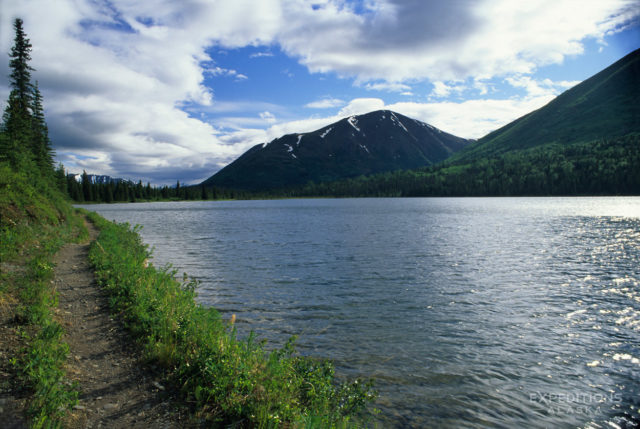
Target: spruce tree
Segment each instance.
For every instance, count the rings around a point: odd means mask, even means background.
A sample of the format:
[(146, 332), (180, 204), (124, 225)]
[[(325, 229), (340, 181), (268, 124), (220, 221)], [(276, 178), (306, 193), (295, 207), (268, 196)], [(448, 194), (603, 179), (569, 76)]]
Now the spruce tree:
[(53, 162), (54, 152), (48, 134), (48, 128), (45, 119), (42, 101), (42, 97), (38, 87), (37, 80), (33, 88), (32, 109), (32, 150), (36, 162), (41, 171), (45, 175), (50, 175), (53, 171)]
[(28, 63), (31, 59), (31, 45), (23, 30), (23, 21), (18, 18), (14, 21), (15, 39), (10, 54), (11, 59), (9, 64), (11, 69), (10, 80), (11, 91), (9, 97), (7, 106), (3, 115), (3, 122), (2, 131), (5, 137), (0, 140), (0, 160), (7, 160), (15, 167), (24, 167), (25, 161), (35, 158), (32, 149), (32, 124), (31, 117), (32, 99), (31, 68)]
[(34, 70), (28, 63), (31, 59), (30, 53), (32, 46), (23, 29), (23, 21), (18, 17), (14, 22), (15, 37), (13, 46), (10, 55), (10, 67), (12, 71), (10, 76), (11, 80), (11, 86), (17, 93), (21, 108), (24, 112), (28, 112), (30, 104), (32, 91), (31, 78), (30, 72)]
[(94, 198), (91, 180), (88, 174), (83, 169), (82, 180), (82, 193), (84, 200), (85, 201), (89, 202), (90, 201), (94, 201)]

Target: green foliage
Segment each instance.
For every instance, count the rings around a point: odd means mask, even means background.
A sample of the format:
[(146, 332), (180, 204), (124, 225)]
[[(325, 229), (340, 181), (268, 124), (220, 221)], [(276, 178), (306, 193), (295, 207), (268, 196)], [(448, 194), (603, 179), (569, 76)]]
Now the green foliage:
[(434, 167), (389, 173), (330, 183), (313, 184), (297, 189), (273, 192), (271, 196), (332, 196), (336, 197), (359, 196), (367, 197), (470, 196), (518, 196), (522, 195), (537, 196), (560, 195), (640, 195), (640, 134), (631, 134), (613, 139), (566, 145), (551, 144), (489, 157), (476, 158), (469, 162), (445, 163)]
[(78, 393), (74, 385), (66, 381), (64, 366), (69, 351), (68, 346), (62, 339), (64, 332), (62, 326), (53, 319), (50, 309), (57, 306), (57, 296), (49, 284), (54, 274), (50, 258), (57, 248), (57, 243), (48, 242), (45, 251), (30, 261), (27, 275), (21, 289), (21, 308), (18, 312), (22, 320), (28, 324), (27, 346), (23, 351), (18, 362), (21, 376), (25, 383), (33, 392), (28, 405), (27, 414), (30, 419), (31, 427), (37, 428), (46, 427), (58, 427), (67, 410), (77, 403)]
[(49, 321), (41, 325), (41, 329), (30, 341), (30, 346), (23, 360), (22, 370), (26, 379), (32, 386), (34, 393), (29, 405), (27, 413), (31, 421), (31, 427), (35, 428), (50, 427), (59, 427), (60, 423), (66, 412), (77, 403), (78, 395), (76, 386), (65, 381), (64, 363), (68, 354), (68, 345), (62, 341), (64, 330), (60, 325), (54, 322)]
[(77, 390), (65, 380), (64, 369), (68, 348), (62, 339), (63, 329), (54, 319), (51, 309), (57, 306), (57, 298), (51, 282), (53, 275), (52, 256), (67, 241), (86, 239), (88, 233), (80, 218), (73, 215), (72, 209), (57, 189), (45, 182), (32, 183), (27, 174), (14, 171), (7, 162), (0, 162), (0, 260), (20, 268), (1, 273), (3, 286), (0, 290), (0, 299), (4, 295), (14, 296), (19, 303), (15, 311), (14, 318), (22, 323), (25, 345), (16, 355), (14, 361), (18, 378), (30, 394), (27, 411), (32, 427), (57, 427), (66, 410), (75, 405)]
[(77, 226), (78, 221), (74, 218), (72, 209), (63, 195), (56, 187), (54, 183), (49, 182), (42, 177), (32, 178), (26, 172), (18, 171), (7, 162), (0, 162), (0, 240), (2, 244), (0, 248), (0, 259), (4, 261), (19, 257), (28, 256), (30, 250), (36, 249), (52, 235), (60, 231)]
[(23, 324), (25, 346), (15, 357), (15, 367), (22, 384), (30, 393), (27, 412), (32, 427), (57, 427), (65, 412), (76, 403), (77, 390), (65, 380), (64, 366), (69, 347), (62, 340), (63, 329), (54, 319), (51, 309), (57, 306), (57, 298), (51, 282), (53, 274), (52, 256), (65, 242), (85, 239), (89, 235), (80, 218), (73, 215), (72, 209), (57, 189), (41, 184), (37, 188), (28, 180), (26, 174), (13, 171), (4, 161), (0, 167), (0, 260), (21, 267), (14, 271), (3, 271), (0, 299), (6, 294), (17, 298), (19, 304), (15, 312), (15, 319)]
[(195, 302), (195, 283), (187, 281), (180, 283), (175, 278), (175, 272), (167, 268), (159, 269), (145, 263), (150, 255), (136, 231), (125, 224), (113, 224), (91, 212), (90, 218), (101, 230), (99, 238), (91, 247), (90, 256), (98, 281), (109, 291), (113, 310), (121, 316), (144, 351), (145, 358), (164, 368), (170, 381), (181, 391), (187, 402), (194, 403), (200, 414), (213, 422), (246, 426), (271, 427), (300, 423), (313, 418), (324, 426), (331, 426), (345, 421), (363, 411), (375, 396), (370, 383), (360, 381), (336, 386), (331, 362), (319, 361), (296, 355), (293, 338), (281, 349), (269, 353), (251, 336), (245, 340), (238, 340), (233, 322), (225, 322), (214, 308), (205, 308)]

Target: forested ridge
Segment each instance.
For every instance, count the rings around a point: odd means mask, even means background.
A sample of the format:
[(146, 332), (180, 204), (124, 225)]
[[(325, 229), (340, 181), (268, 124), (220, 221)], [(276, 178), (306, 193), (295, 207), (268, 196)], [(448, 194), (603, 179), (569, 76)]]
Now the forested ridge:
[(437, 166), (413, 170), (406, 170), (328, 183), (312, 183), (303, 187), (271, 192), (271, 196), (281, 195), (291, 197), (315, 196), (356, 197), (415, 197), (438, 196), (555, 196), (578, 195), (640, 195), (640, 134), (635, 133), (626, 136), (570, 145), (551, 144), (520, 151), (515, 151), (492, 157), (482, 157), (466, 163), (444, 163)]

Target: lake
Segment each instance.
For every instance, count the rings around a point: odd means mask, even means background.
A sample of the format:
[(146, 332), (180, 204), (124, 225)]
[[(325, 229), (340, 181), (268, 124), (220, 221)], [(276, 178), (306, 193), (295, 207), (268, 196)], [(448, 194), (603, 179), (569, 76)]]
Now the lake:
[(298, 344), (302, 354), (332, 359), (340, 377), (374, 377), (380, 397), (376, 405), (382, 427), (557, 427), (632, 427), (640, 421), (640, 198), (493, 198), (331, 199), (113, 204), (83, 206), (112, 220), (142, 225), (141, 236), (154, 250), (154, 265), (170, 264), (200, 281), (199, 301), (220, 311), (226, 319), (235, 312), (239, 329), (244, 335), (253, 330), (272, 347), (279, 347), (292, 335), (299, 335)]

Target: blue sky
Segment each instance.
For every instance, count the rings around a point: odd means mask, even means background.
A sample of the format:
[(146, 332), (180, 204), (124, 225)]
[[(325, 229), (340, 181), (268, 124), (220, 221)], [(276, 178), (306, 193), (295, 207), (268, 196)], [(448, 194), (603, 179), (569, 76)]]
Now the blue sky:
[[(57, 157), (72, 172), (89, 172), (146, 181), (156, 184), (196, 183), (208, 177), (252, 146), (289, 133), (309, 132), (347, 116), (384, 108), (394, 110), (462, 137), (477, 138), (549, 102), (555, 96), (640, 47), (640, 6), (636, 0), (533, 0), (525, 2), (506, 0), (260, 0), (183, 0), (129, 1), (119, 0), (8, 0), (0, 3), (0, 49), (8, 53), (12, 43), (11, 21), (19, 16), (34, 47), (32, 64), (44, 98), (45, 110)], [(0, 97), (7, 98), (8, 56), (3, 56), (0, 65), (7, 72), (0, 77)]]

